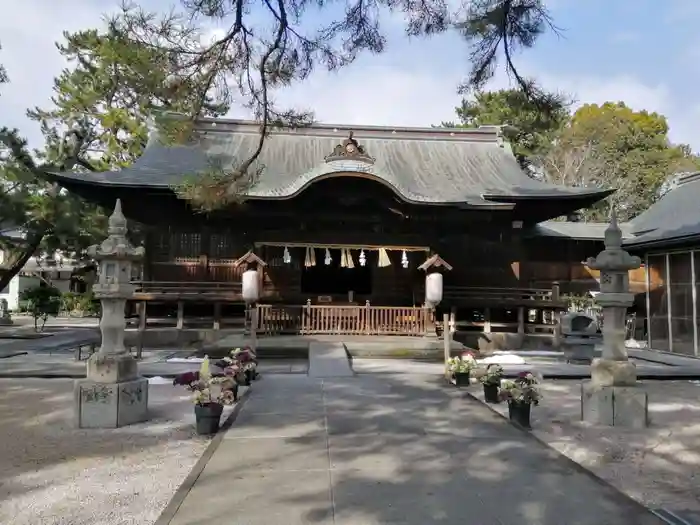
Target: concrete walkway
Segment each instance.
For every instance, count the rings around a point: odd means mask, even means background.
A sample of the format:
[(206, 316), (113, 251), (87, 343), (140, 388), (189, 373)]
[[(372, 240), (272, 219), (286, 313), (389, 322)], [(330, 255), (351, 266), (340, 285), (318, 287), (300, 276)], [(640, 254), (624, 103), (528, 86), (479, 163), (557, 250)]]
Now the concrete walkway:
[(328, 343), (322, 342), (312, 342), (309, 346), (309, 362), (308, 375), (313, 378), (353, 377), (353, 373), (345, 347), (343, 343), (337, 342)]
[(253, 388), (232, 428), (226, 434), (173, 517), (164, 515), (157, 525), (299, 525), (303, 524), (380, 525), (659, 525), (663, 522), (616, 491), (602, 485), (477, 402), (454, 389), (448, 389), (433, 376), (406, 374), (401, 376), (373, 375), (321, 380), (303, 376), (268, 375)]

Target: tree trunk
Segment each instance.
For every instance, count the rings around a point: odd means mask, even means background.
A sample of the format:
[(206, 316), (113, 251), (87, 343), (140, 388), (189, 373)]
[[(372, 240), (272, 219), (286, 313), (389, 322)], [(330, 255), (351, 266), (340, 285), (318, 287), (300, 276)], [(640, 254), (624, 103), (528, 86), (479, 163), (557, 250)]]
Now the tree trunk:
[(10, 281), (19, 273), (38, 249), (44, 237), (45, 232), (36, 233), (29, 237), (26, 244), (24, 245), (22, 254), (10, 267), (5, 269), (0, 276), (0, 290), (2, 290), (9, 285)]

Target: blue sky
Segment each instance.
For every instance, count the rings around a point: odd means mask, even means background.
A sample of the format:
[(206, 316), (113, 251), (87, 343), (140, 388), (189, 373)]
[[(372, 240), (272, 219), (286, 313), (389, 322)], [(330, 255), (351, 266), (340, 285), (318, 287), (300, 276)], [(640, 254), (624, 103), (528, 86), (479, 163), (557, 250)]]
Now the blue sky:
[[(696, 132), (700, 109), (696, 86), (699, 80), (700, 38), (696, 30), (700, 4), (697, 0), (585, 0), (551, 0), (550, 6), (555, 22), (563, 31), (563, 36), (545, 35), (534, 48), (516, 58), (524, 73), (538, 78), (547, 88), (567, 91), (581, 103), (623, 100), (635, 108), (661, 112), (669, 118), (672, 140), (689, 143), (700, 152), (700, 137)], [(402, 35), (401, 20), (394, 16), (385, 16), (385, 27), (390, 37), (387, 52), (379, 56), (363, 56), (353, 66), (336, 74), (317, 73), (306, 82), (276, 95), (279, 102), (293, 107), (313, 109), (320, 121), (344, 124), (368, 124), (406, 126), (427, 126), (454, 118), (454, 107), (460, 102), (455, 88), (469, 70), (468, 49), (455, 33), (410, 41)], [(38, 128), (26, 120), (23, 113), (28, 106), (47, 106), (51, 93), (52, 79), (64, 65), (53, 45), (64, 29), (70, 31), (99, 26), (102, 13), (116, 5), (110, 0), (23, 0), (5, 9), (0, 24), (3, 48), (0, 58), (9, 70), (13, 83), (3, 89), (0, 99), (0, 123), (19, 127), (35, 146), (41, 144)], [(500, 72), (491, 84), (492, 88), (508, 87), (509, 79)], [(149, 7), (166, 8), (172, 3), (162, 0), (148, 0)], [(244, 111), (233, 111), (233, 116), (245, 116)]]

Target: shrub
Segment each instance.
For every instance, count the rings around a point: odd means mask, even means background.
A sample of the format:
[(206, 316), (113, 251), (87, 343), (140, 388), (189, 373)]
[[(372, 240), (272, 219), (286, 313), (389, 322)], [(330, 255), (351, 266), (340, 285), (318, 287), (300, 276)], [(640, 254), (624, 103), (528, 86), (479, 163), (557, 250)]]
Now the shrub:
[(34, 319), (34, 327), (37, 332), (42, 331), (49, 316), (57, 316), (61, 308), (62, 302), (62, 294), (57, 288), (50, 286), (37, 286), (23, 290), (20, 295), (20, 300), (25, 303), (27, 311)]

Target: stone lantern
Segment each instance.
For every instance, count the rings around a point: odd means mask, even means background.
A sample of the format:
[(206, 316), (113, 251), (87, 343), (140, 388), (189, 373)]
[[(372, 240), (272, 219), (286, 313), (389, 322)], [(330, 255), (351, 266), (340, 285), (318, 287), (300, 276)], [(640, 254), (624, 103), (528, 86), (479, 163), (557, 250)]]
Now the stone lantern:
[(126, 301), (132, 297), (135, 287), (130, 283), (133, 263), (142, 259), (144, 255), (144, 247), (132, 247), (127, 239), (127, 222), (121, 210), (121, 203), (118, 199), (113, 213), (109, 219), (108, 236), (101, 244), (88, 247), (88, 255), (99, 262), (97, 281), (92, 288), (96, 298), (100, 299), (102, 312), (100, 323), (101, 347), (87, 362), (87, 379), (76, 381), (76, 418), (80, 428), (114, 428), (144, 421), (148, 418), (148, 380), (139, 376), (137, 362), (124, 345), (126, 321), (125, 316)]
[(636, 365), (629, 361), (625, 345), (627, 308), (634, 303), (634, 294), (629, 292), (629, 283), (628, 272), (641, 266), (640, 258), (631, 255), (622, 249), (622, 234), (613, 211), (610, 224), (605, 233), (605, 249), (595, 258), (591, 258), (585, 263), (590, 269), (600, 270), (600, 292), (595, 299), (602, 309), (603, 321), (603, 337), (601, 357), (594, 359), (591, 365), (591, 381), (582, 384), (582, 418), (590, 422), (600, 424), (640, 428), (648, 426), (648, 400), (646, 392), (637, 387)]

